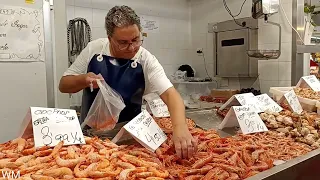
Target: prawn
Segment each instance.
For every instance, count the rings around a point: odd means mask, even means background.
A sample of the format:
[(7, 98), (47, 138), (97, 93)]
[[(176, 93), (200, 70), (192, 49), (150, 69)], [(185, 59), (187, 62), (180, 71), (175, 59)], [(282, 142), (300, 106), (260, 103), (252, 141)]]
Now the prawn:
[(72, 167), (74, 167), (79, 163), (83, 161), (85, 161), (85, 159), (86, 158), (82, 157), (75, 159), (70, 159), (66, 160), (59, 157), (61, 156), (57, 156), (56, 159), (57, 166), (58, 165), (62, 167), (74, 168)]
[(72, 170), (66, 167), (60, 167), (62, 168), (52, 169), (47, 169), (47, 170), (43, 172), (43, 175), (52, 177), (57, 178), (64, 177), (62, 176), (69, 175), (73, 175), (73, 174)]
[(113, 177), (118, 176), (121, 172), (121, 168), (117, 167), (119, 168), (114, 169), (116, 170), (104, 171), (89, 171), (88, 173), (89, 177), (96, 178), (111, 177), (109, 176)]
[(121, 161), (117, 161), (119, 162), (116, 162), (116, 165), (122, 168), (127, 169), (134, 169), (135, 167), (135, 166), (129, 163)]
[(212, 161), (214, 157), (214, 155), (209, 155), (208, 157), (201, 159), (197, 160), (192, 166), (192, 169), (197, 169), (202, 167), (206, 164)]
[(203, 178), (205, 176), (203, 175), (192, 175), (188, 176), (184, 179), (187, 180), (199, 180)]
[(164, 172), (160, 172), (162, 171), (155, 169), (157, 168), (152, 167), (151, 166), (148, 170), (153, 173), (156, 177), (165, 178), (167, 178), (169, 176), (169, 172), (166, 170), (161, 170)]
[(30, 175), (33, 180), (55, 180), (55, 178), (49, 176), (45, 176), (41, 175), (32, 174)]
[(81, 178), (86, 178), (88, 177), (88, 173), (91, 171), (95, 170), (97, 167), (97, 163), (93, 163), (89, 165), (86, 169), (82, 170), (80, 170), (81, 163), (79, 163), (75, 166), (74, 171), (74, 173), (76, 177)]
[(185, 174), (190, 175), (204, 175), (208, 173), (208, 172), (214, 167), (210, 166), (207, 165), (205, 166), (200, 169), (191, 169), (184, 172)]

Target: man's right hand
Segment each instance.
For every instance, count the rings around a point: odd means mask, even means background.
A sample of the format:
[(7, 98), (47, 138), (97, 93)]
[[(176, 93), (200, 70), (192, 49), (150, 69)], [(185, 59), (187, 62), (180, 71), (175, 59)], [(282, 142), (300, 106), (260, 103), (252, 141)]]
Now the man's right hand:
[(101, 75), (97, 75), (91, 72), (90, 72), (85, 75), (85, 79), (87, 87), (90, 87), (91, 82), (93, 84), (93, 88), (95, 89), (99, 88), (97, 84), (97, 80), (96, 82), (97, 79), (102, 80), (103, 80), (103, 77)]

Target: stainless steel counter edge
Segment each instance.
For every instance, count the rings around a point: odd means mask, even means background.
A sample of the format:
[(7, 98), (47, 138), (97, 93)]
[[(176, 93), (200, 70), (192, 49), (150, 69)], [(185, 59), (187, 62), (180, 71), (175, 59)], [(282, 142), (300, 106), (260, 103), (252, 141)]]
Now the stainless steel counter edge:
[[(306, 170), (306, 168), (300, 167), (294, 167), (297, 166), (308, 166), (306, 165), (311, 163), (310, 162), (306, 162), (314, 158), (320, 158), (319, 153), (320, 155), (320, 149), (316, 149), (304, 155), (288, 161), (283, 164), (274, 167), (268, 170), (261, 172), (258, 174), (254, 176), (248, 178), (245, 180), (258, 180), (265, 179), (263, 180), (284, 179), (282, 178), (289, 179), (296, 179), (302, 174), (298, 174), (302, 171)], [(295, 171), (296, 168), (299, 168), (301, 171)], [(319, 172), (312, 172), (315, 174), (320, 174)], [(308, 179), (307, 177), (303, 179)]]

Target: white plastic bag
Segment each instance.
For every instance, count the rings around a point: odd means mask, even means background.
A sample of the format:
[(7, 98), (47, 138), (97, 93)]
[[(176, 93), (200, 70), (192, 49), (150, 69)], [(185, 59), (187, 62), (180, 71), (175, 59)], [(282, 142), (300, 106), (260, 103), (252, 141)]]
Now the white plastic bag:
[(87, 125), (91, 127), (91, 128), (95, 130), (100, 131), (110, 130), (114, 128), (118, 121), (120, 113), (125, 107), (124, 101), (123, 100), (121, 96), (114, 90), (104, 81), (98, 80), (96, 80), (98, 85), (100, 89), (96, 96), (94, 101), (91, 106), (88, 112), (87, 116), (84, 121), (81, 125), (82, 129)]

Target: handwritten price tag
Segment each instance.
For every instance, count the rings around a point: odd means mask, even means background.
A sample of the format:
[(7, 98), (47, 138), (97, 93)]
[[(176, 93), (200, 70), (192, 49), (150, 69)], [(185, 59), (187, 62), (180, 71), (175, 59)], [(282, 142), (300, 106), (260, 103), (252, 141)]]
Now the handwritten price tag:
[(251, 93), (244, 93), (246, 94), (241, 94), (235, 95), (235, 97), (242, 106), (248, 106), (253, 108), (255, 112), (263, 112), (263, 111), (260, 106), (260, 104), (255, 96)]
[(146, 148), (153, 152), (167, 139), (167, 137), (151, 116), (145, 109), (141, 113), (123, 127), (119, 132), (114, 138), (112, 142), (116, 143), (121, 137), (125, 132), (125, 131), (132, 135), (133, 138), (135, 139), (142, 145)]
[(305, 76), (301, 78), (307, 83), (309, 87), (315, 91), (320, 91), (320, 83), (316, 76), (314, 75), (310, 75), (312, 76)]
[(246, 106), (233, 106), (228, 112), (226, 116), (218, 128), (221, 129), (229, 127), (236, 127), (236, 126), (241, 128), (243, 134), (248, 134), (258, 132), (263, 132), (268, 131), (268, 130), (264, 123), (259, 116), (252, 107)]
[(256, 96), (256, 97), (258, 100), (260, 104), (260, 108), (264, 111), (269, 110), (273, 112), (279, 112), (283, 110), (277, 103), (266, 94), (261, 94), (263, 95)]
[(289, 104), (292, 110), (293, 111), (299, 114), (301, 114), (301, 113), (303, 110), (301, 105), (294, 91), (295, 90), (292, 90), (284, 94), (284, 96)]
[(247, 134), (251, 133), (262, 132), (268, 131), (268, 130), (264, 123), (261, 119), (259, 115), (250, 107), (242, 106), (233, 106), (233, 109), (235, 113), (237, 119), (243, 134)]
[(149, 102), (148, 103), (149, 106), (153, 115), (156, 117), (170, 117), (170, 116), (167, 105), (160, 99), (155, 99)]
[(53, 146), (57, 145), (60, 141), (64, 141), (64, 145), (81, 144), (85, 144), (83, 135), (78, 119), (77, 115), (75, 110), (63, 109), (46, 108), (36, 107), (31, 107), (31, 111), (33, 131), (35, 143), (35, 147), (49, 146)]

